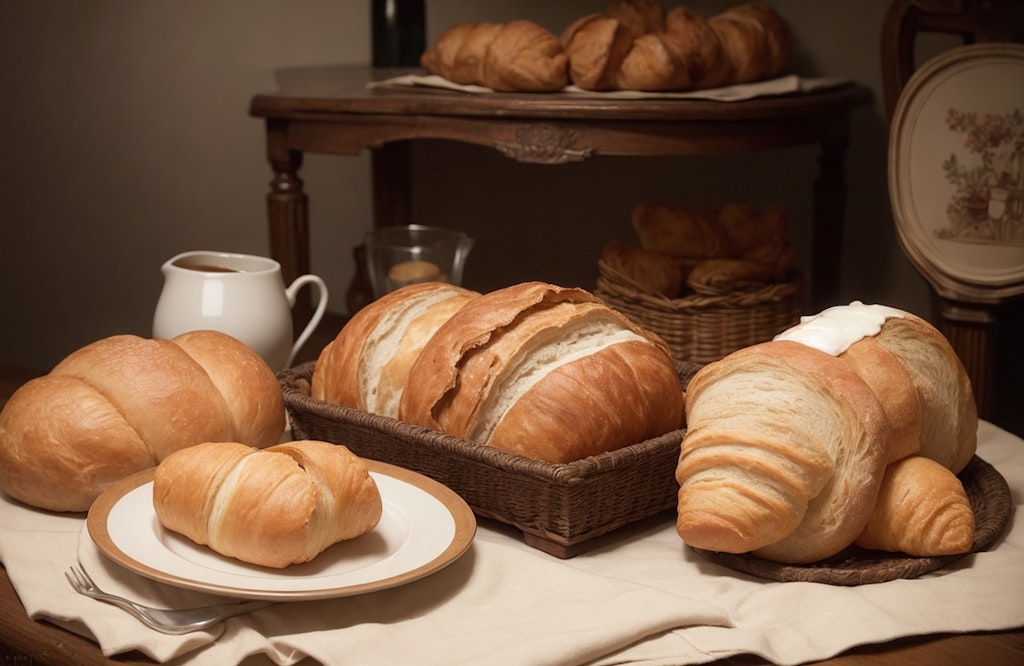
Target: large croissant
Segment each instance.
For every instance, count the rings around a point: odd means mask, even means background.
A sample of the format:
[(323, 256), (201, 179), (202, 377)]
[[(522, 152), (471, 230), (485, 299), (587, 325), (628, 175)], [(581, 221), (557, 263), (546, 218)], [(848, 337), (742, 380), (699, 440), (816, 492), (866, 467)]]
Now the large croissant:
[(701, 89), (757, 81), (782, 73), (789, 65), (791, 47), (787, 24), (769, 7), (759, 3), (746, 3), (706, 18), (680, 5), (666, 12), (659, 0), (616, 0), (605, 12), (582, 17), (566, 28), (561, 38), (568, 55), (570, 76), (573, 83), (586, 90), (613, 90), (672, 91)]
[(334, 543), (365, 534), (374, 528), (382, 515), (382, 501), (378, 490), (364, 463), (343, 446), (307, 440), (282, 444), (261, 450), (233, 442), (204, 443), (172, 454), (156, 468), (153, 485), (153, 505), (161, 525), (219, 553), (255, 564), (276, 568), (309, 561)]
[(420, 58), (424, 69), (456, 83), (467, 85), (480, 85), (504, 92), (518, 91), (539, 92), (559, 90), (567, 84), (567, 57), (558, 37), (535, 23), (523, 19), (506, 23), (457, 23), (440, 34), (433, 49), (426, 51)]
[[(677, 470), (679, 483), (677, 530), (686, 543), (700, 548), (735, 553), (751, 552), (781, 562), (804, 563), (824, 559), (852, 544), (875, 519), (864, 545), (877, 548), (907, 545), (922, 554), (948, 554), (949, 546), (930, 527), (936, 516), (950, 510), (958, 515), (942, 518), (965, 528), (962, 512), (967, 500), (955, 475), (968, 463), (976, 448), (977, 415), (969, 381), (961, 363), (943, 336), (924, 320), (899, 310), (856, 303), (825, 311), (768, 342), (741, 350), (703, 368), (687, 386), (687, 429)], [(915, 465), (887, 479), (887, 466), (912, 455), (930, 458), (947, 478), (944, 486), (956, 495), (926, 496)], [(921, 504), (911, 515), (891, 510), (891, 501), (876, 502), (884, 481), (889, 484), (881, 497), (915, 497)], [(961, 537), (956, 548), (969, 549), (971, 538)]]

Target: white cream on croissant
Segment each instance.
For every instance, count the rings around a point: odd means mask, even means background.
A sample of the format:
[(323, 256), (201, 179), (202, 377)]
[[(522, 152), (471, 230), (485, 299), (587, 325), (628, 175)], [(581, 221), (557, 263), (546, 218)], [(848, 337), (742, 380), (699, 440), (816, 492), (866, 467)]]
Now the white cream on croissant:
[(260, 450), (233, 442), (204, 443), (171, 455), (156, 468), (153, 485), (153, 504), (162, 526), (226, 556), (262, 566), (281, 568), (311, 560), (335, 543), (371, 532), (382, 516), (382, 503), (379, 491), (364, 462), (343, 446), (305, 439)]
[[(739, 553), (752, 551), (771, 560), (796, 563), (818, 561), (846, 548), (871, 524), (872, 544), (912, 544), (916, 554), (948, 554), (949, 542), (943, 543), (929, 527), (937, 517), (964, 526), (960, 513), (966, 501), (956, 474), (968, 463), (976, 448), (977, 413), (966, 372), (944, 337), (926, 321), (897, 309), (854, 302), (811, 316), (773, 340), (735, 353), (700, 370), (687, 388), (687, 430), (677, 471), (680, 487), (677, 528), (686, 543), (705, 549)], [(945, 487), (958, 494), (954, 502), (906, 486), (926, 487), (917, 476), (919, 464), (888, 479), (887, 467), (915, 454), (936, 461), (928, 473), (946, 475)], [(911, 515), (875, 504), (885, 478), (887, 496), (921, 497), (920, 509)], [(878, 539), (883, 534), (902, 534), (902, 541)], [(958, 538), (961, 547), (971, 539)]]

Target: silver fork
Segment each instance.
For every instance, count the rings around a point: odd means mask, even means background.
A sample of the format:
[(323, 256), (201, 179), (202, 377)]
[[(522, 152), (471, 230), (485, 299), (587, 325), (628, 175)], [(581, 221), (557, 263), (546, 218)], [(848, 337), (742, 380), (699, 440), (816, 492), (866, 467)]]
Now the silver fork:
[(177, 610), (158, 609), (140, 604), (119, 596), (107, 593), (100, 589), (83, 569), (73, 566), (64, 575), (74, 589), (83, 595), (118, 606), (154, 630), (167, 634), (180, 635), (204, 629), (225, 619), (272, 605), (275, 602), (265, 601), (238, 602)]

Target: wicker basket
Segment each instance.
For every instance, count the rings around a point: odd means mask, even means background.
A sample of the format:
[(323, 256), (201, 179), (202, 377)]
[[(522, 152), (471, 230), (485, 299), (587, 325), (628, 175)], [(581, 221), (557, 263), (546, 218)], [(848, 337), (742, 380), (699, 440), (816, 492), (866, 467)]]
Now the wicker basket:
[(599, 275), (594, 293), (610, 305), (665, 340), (678, 362), (703, 365), (719, 359), (739, 349), (772, 339), (775, 335), (798, 322), (803, 309), (802, 280), (797, 276), (786, 282), (768, 285), (739, 285), (738, 289), (721, 293), (709, 292), (676, 299), (670, 299), (646, 291), (630, 279), (599, 260)]
[[(310, 381), (315, 363), (309, 362), (278, 374), (295, 439), (317, 439), (347, 446), (355, 455), (401, 466), (433, 478), (458, 493), (479, 516), (495, 519), (521, 530), (527, 544), (561, 558), (570, 558), (592, 547), (594, 539), (630, 523), (675, 507), (678, 488), (674, 475), (684, 431), (678, 430), (622, 449), (567, 464), (546, 463), (480, 445), (386, 417), (323, 402), (310, 396)], [(688, 373), (680, 369), (685, 384)]]

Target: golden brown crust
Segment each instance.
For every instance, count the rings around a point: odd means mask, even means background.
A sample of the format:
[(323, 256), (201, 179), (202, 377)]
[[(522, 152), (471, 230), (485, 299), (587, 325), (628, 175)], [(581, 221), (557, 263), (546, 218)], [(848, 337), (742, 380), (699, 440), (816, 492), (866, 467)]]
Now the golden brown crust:
[(921, 423), (921, 404), (910, 374), (900, 359), (884, 348), (875, 336), (861, 339), (840, 355), (841, 359), (851, 366), (876, 394), (885, 411), (892, 431), (889, 440), (889, 463), (919, 452), (920, 447)]
[(421, 283), (407, 286), (389, 293), (358, 311), (321, 353), (316, 363), (311, 381), (311, 395), (317, 399), (374, 413), (396, 417), (398, 402), (405, 387), (409, 368), (423, 346), (438, 327), (460, 307), (479, 294), (461, 287), (444, 283)]
[(888, 423), (876, 396), (848, 365), (831, 355), (794, 342), (767, 342), (743, 349), (703, 368), (687, 386), (687, 430), (676, 475), (680, 485), (676, 529), (685, 542), (697, 547), (735, 553), (753, 551), (763, 557), (781, 562), (804, 563), (820, 560), (846, 548), (867, 524), (886, 462)]
[(169, 340), (148, 340), (127, 334), (98, 340), (68, 355), (49, 374), (19, 389), (0, 413), (0, 489), (31, 505), (58, 511), (85, 511), (103, 489), (128, 475), (151, 467), (175, 451), (208, 440), (245, 439), (268, 445), (279, 440), (284, 428), (284, 408), (277, 379), (253, 351), (227, 335), (210, 331), (186, 336), (185, 346), (197, 351), (198, 360), (187, 353), (186, 349)]
[(531, 21), (517, 20), (502, 24), (488, 23), (477, 24), (463, 23), (453, 25), (439, 35), (434, 47), (423, 54), (420, 60), (421, 66), (428, 71), (461, 84), (481, 85), (500, 91), (521, 91), (542, 92), (559, 90), (568, 84), (568, 59), (560, 39), (546, 29)]
[[(932, 325), (911, 314), (889, 310), (876, 334), (861, 338), (836, 356), (798, 342), (778, 340), (746, 348), (700, 370), (686, 390), (688, 427), (676, 476), (681, 483), (677, 529), (685, 541), (699, 547), (730, 552), (748, 552), (783, 562), (808, 562), (828, 556), (856, 540), (864, 547), (934, 556), (966, 552), (973, 540), (973, 513), (955, 475), (975, 453), (978, 422), (969, 380), (948, 342)], [(850, 538), (850, 530), (859, 524), (862, 530)]]
[(157, 460), (136, 431), (107, 398), (89, 384), (72, 377), (46, 376), (29, 381), (15, 392), (0, 413), (0, 488), (12, 498), (40, 508), (56, 511), (86, 511), (101, 492), (118, 480), (156, 464)]
[(285, 408), (279, 384), (273, 371), (248, 346), (234, 338), (211, 331), (195, 331), (176, 336), (172, 340), (203, 368), (225, 400), (232, 417), (233, 439), (251, 446), (262, 447), (278, 443), (286, 426)]
[[(601, 90), (615, 89), (653, 91), (675, 91), (694, 90), (756, 81), (779, 75), (789, 66), (791, 55), (790, 36), (786, 23), (772, 8), (760, 3), (745, 3), (708, 17), (700, 15), (683, 6), (674, 7), (666, 13), (662, 4), (653, 0), (618, 0), (605, 10), (601, 17), (611, 22), (599, 30), (574, 29), (563, 33), (563, 42), (569, 57), (569, 70), (573, 83), (584, 89)], [(609, 34), (624, 34), (630, 43), (624, 46), (618, 41), (609, 39)], [(614, 43), (616, 56), (602, 57), (601, 50), (609, 51)], [(614, 62), (621, 62), (618, 71), (614, 71)]]
[(208, 375), (183, 349), (168, 340), (143, 338), (125, 335), (102, 339), (73, 352), (54, 367), (50, 375), (74, 377), (88, 383), (113, 402), (126, 420), (141, 436), (157, 460), (161, 460), (175, 450), (208, 439), (230, 439), (234, 433), (230, 410)]
[(643, 202), (634, 206), (631, 215), (631, 223), (639, 238), (643, 248), (658, 251), (682, 258), (704, 259), (731, 256), (732, 250), (726, 227), (719, 223), (720, 213), (718, 209), (700, 208), (680, 203)]
[(962, 554), (970, 551), (973, 545), (975, 530), (975, 517), (968, 498), (960, 481), (951, 471), (931, 459), (920, 456), (911, 456), (888, 466), (870, 522), (855, 543), (861, 547), (878, 550), (901, 552), (914, 556), (938, 556)]
[(172, 455), (158, 466), (153, 480), (154, 508), (162, 525), (227, 556), (263, 566), (280, 568), (312, 560), (332, 544), (370, 532), (379, 520), (383, 509), (379, 492), (364, 463), (344, 447), (308, 440), (287, 443), (261, 450), (230, 442), (205, 443)]
[[(644, 331), (585, 291), (532, 281), (485, 294), (465, 306), (440, 327), (411, 368), (408, 382), (417, 389), (405, 392), (398, 413), (402, 420), (548, 462), (564, 462), (629, 445), (682, 425), (682, 389), (670, 355), (663, 342)], [(580, 412), (592, 415), (582, 425), (577, 417)]]
[(602, 91), (616, 89), (616, 77), (625, 56), (631, 47), (634, 38), (619, 21), (599, 15), (588, 15), (571, 24), (563, 33), (561, 39), (566, 48), (570, 71), (569, 78), (580, 87), (589, 90)]
[(970, 380), (962, 363), (945, 337), (928, 322), (907, 312), (903, 317), (888, 319), (875, 339), (886, 349), (900, 359), (910, 374), (919, 397), (922, 412), (921, 427), (920, 454), (938, 462), (955, 473), (959, 473), (973, 457), (977, 447), (978, 416)]
[(689, 273), (689, 268), (684, 260), (662, 252), (640, 248), (623, 241), (613, 241), (605, 245), (601, 257), (608, 267), (636, 283), (640, 288), (649, 293), (658, 294), (670, 299), (679, 298), (685, 278)]

